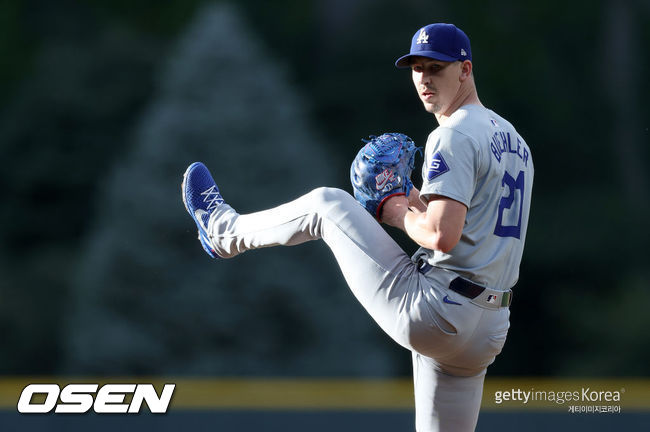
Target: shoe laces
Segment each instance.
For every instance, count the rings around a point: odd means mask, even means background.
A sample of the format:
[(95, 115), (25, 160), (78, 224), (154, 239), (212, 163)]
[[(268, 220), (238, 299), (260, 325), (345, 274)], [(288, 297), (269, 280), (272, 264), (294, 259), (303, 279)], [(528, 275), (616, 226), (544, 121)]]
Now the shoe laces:
[(203, 201), (208, 204), (207, 206), (207, 210), (213, 210), (219, 205), (223, 203), (224, 201), (219, 192), (215, 184), (200, 194), (204, 197)]

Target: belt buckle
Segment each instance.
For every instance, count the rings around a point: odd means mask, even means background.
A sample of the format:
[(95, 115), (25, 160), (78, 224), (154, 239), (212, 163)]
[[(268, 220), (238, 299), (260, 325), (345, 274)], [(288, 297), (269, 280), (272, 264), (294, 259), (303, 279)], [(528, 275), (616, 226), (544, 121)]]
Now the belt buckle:
[(512, 290), (508, 290), (502, 294), (501, 307), (508, 307), (511, 305), (512, 301)]

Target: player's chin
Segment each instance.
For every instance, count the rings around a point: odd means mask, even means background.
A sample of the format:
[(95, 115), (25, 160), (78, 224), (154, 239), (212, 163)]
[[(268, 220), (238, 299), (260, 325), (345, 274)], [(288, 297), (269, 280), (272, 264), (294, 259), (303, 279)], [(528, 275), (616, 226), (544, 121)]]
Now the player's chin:
[(424, 107), (426, 111), (432, 114), (435, 114), (441, 111), (441, 105), (435, 103), (423, 102)]

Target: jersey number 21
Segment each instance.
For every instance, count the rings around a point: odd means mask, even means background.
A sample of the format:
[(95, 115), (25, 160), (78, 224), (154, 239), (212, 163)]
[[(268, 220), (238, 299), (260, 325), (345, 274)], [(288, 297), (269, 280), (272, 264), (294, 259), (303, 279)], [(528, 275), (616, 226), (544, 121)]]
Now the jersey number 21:
[[(508, 188), (508, 193), (500, 199), (498, 210), (498, 219), (494, 230), (494, 234), (501, 237), (513, 237), (519, 239), (521, 238), (521, 227), (523, 203), (524, 185), (524, 172), (520, 171), (515, 179), (506, 171), (502, 180), (502, 186)], [(508, 210), (507, 214), (514, 210), (518, 210), (517, 224), (513, 225), (504, 225), (503, 218), (505, 210)], [(514, 218), (509, 216), (511, 223)], [(515, 209), (512, 208), (516, 201)], [(519, 190), (519, 194), (515, 193)]]

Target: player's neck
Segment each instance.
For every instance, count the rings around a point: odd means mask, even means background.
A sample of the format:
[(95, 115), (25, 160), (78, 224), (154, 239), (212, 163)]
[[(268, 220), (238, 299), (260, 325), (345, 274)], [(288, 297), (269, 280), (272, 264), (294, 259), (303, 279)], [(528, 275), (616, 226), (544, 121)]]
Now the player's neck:
[(456, 111), (461, 107), (467, 105), (474, 105), (483, 106), (479, 98), (475, 86), (472, 84), (460, 88), (458, 95), (449, 107), (444, 113), (440, 112), (434, 114), (440, 126)]

